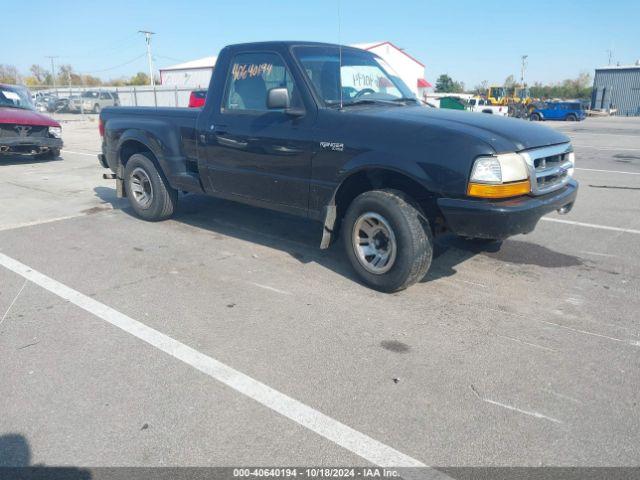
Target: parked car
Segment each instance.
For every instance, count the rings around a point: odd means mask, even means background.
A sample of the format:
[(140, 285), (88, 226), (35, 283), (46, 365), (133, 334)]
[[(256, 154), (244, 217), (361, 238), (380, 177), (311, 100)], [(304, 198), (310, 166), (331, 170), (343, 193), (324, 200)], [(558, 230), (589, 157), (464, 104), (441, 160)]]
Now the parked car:
[(72, 112), (83, 112), (99, 113), (104, 108), (110, 106), (120, 106), (120, 100), (118, 94), (114, 92), (103, 90), (100, 91), (91, 90), (83, 92), (80, 96), (71, 96), (68, 106), (68, 110)]
[(579, 121), (584, 120), (587, 116), (582, 104), (577, 101), (575, 102), (545, 102), (531, 109), (529, 117), (532, 121), (552, 120), (573, 121)]
[(36, 111), (29, 92), (26, 88), (18, 86), (0, 84), (0, 154), (35, 155), (46, 155), (54, 157), (59, 156), (63, 143), (61, 138), (62, 130), (61, 125), (52, 119)]
[(206, 98), (207, 90), (195, 90), (190, 93), (188, 108), (200, 108), (204, 106)]
[(99, 129), (103, 140), (99, 163), (113, 172), (117, 193), (128, 198), (134, 212), (142, 219), (156, 221), (169, 218), (175, 210), (179, 191), (205, 194), (306, 217), (322, 224), (321, 248), (327, 248), (340, 232), (349, 261), (364, 283), (385, 293), (401, 290), (423, 278), (431, 264), (435, 235), (446, 232), (487, 241), (532, 231), (542, 216), (555, 210), (567, 214), (576, 200), (578, 185), (573, 176), (575, 156), (568, 137), (554, 129), (505, 117), (422, 107), (411, 91), (381, 58), (369, 51), (320, 43), (266, 42), (227, 46), (220, 52), (203, 109), (125, 107), (104, 109), (100, 114)]
[(486, 99), (479, 97), (469, 99), (467, 106), (467, 110), (474, 112), (478, 112), (503, 116), (508, 116), (509, 111), (508, 106), (500, 105), (493, 105)]
[(46, 95), (40, 94), (33, 97), (33, 102), (35, 106), (37, 111), (42, 112), (46, 112), (50, 111), (50, 105), (58, 98), (53, 95)]

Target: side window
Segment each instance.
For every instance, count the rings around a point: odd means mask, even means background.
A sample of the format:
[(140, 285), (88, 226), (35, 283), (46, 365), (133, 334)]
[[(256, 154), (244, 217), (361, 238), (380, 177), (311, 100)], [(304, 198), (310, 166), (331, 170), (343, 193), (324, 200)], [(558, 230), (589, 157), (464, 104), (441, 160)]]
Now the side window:
[(245, 53), (236, 55), (231, 63), (223, 106), (223, 111), (252, 111), (263, 112), (267, 111), (267, 92), (273, 88), (288, 88), (291, 106), (302, 106), (300, 98), (291, 76), (282, 58), (277, 53)]
[(100, 97), (102, 99), (108, 100), (111, 99), (108, 92), (101, 92)]

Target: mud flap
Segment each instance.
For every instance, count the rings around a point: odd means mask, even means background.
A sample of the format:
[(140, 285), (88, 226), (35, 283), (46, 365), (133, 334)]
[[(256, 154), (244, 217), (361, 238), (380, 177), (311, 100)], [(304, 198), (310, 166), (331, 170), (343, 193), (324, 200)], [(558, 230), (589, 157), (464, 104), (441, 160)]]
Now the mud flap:
[(117, 198), (126, 198), (126, 192), (124, 188), (124, 178), (123, 180), (124, 172), (124, 166), (120, 162), (117, 167), (116, 176), (116, 190)]
[(337, 210), (335, 205), (329, 205), (324, 208), (325, 212), (325, 219), (323, 225), (323, 231), (320, 249), (326, 249), (330, 246), (332, 239), (333, 232), (336, 220)]

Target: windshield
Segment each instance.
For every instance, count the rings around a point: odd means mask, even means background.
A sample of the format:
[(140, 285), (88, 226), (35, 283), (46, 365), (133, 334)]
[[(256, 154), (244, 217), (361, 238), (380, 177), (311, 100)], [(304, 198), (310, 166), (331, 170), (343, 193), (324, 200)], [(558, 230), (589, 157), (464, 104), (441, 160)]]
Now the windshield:
[(0, 85), (0, 107), (6, 107), (26, 109), (33, 110), (34, 108), (29, 91), (25, 87)]
[(94, 91), (89, 91), (82, 93), (82, 97), (85, 98), (97, 98), (99, 97), (99, 93)]
[(395, 101), (403, 99), (415, 100), (415, 96), (403, 82), (382, 59), (368, 52), (351, 49), (342, 49), (341, 53), (339, 47), (311, 46), (295, 48), (294, 52), (316, 93), (328, 106), (341, 104), (346, 105), (357, 103), (361, 101)]

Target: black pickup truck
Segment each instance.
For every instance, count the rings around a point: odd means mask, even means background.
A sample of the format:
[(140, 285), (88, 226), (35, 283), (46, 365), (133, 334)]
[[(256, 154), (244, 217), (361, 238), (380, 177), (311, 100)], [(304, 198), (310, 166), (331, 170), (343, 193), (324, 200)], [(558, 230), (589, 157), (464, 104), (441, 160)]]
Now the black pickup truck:
[(169, 218), (175, 210), (179, 191), (206, 194), (303, 216), (323, 223), (322, 248), (327, 248), (340, 230), (350, 262), (365, 283), (371, 287), (385, 292), (400, 291), (424, 277), (432, 261), (433, 236), (445, 232), (481, 240), (494, 240), (532, 231), (542, 215), (552, 211), (569, 212), (575, 200), (579, 184), (573, 179), (574, 153), (568, 137), (549, 128), (521, 120), (466, 112), (435, 110), (421, 105), (410, 90), (381, 58), (360, 49), (308, 42), (266, 42), (227, 46), (219, 54), (204, 106), (198, 109), (164, 108), (104, 108), (100, 115), (100, 131), (104, 138), (99, 163), (112, 170), (119, 195), (128, 197), (136, 214), (149, 221)]

